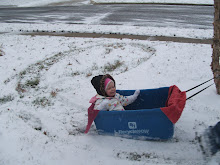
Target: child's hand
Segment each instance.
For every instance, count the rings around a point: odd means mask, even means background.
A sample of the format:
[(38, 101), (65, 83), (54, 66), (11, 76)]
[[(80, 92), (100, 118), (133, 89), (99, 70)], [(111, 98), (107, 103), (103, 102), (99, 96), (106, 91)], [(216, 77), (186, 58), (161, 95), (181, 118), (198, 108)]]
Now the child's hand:
[(128, 105), (134, 102), (137, 98), (140, 93), (140, 90), (136, 90), (133, 95), (127, 96), (124, 97), (127, 99), (123, 99), (126, 101), (121, 104), (124, 106)]
[(134, 94), (135, 98), (136, 97), (140, 94), (140, 90), (136, 90)]

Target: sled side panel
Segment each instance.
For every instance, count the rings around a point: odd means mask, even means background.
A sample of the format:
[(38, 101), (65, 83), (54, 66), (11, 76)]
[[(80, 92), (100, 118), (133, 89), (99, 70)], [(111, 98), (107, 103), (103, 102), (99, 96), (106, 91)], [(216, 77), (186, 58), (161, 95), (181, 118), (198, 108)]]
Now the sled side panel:
[[(140, 93), (136, 101), (129, 105), (124, 108), (127, 110), (145, 109), (151, 109), (156, 108), (165, 107), (166, 102), (168, 97), (169, 87), (162, 87), (164, 88), (150, 89), (146, 89), (140, 90)], [(127, 96), (134, 94), (135, 90), (117, 90), (117, 94), (118, 93), (122, 95)]]
[(155, 109), (135, 110), (125, 111), (100, 111), (95, 120), (95, 124), (99, 134), (106, 135), (110, 135), (131, 138), (135, 139), (152, 140), (167, 140), (173, 137), (174, 130), (174, 126), (173, 124), (159, 108)]

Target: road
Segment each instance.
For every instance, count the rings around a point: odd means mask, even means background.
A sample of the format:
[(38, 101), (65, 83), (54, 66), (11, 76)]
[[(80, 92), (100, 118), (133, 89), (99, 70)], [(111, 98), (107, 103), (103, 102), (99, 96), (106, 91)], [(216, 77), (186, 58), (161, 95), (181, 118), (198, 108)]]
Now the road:
[(52, 23), (82, 24), (103, 25), (119, 25), (140, 26), (163, 27), (172, 27), (202, 29), (209, 29), (213, 28), (214, 8), (213, 6), (197, 6), (177, 5), (135, 4), (113, 4), (111, 5), (90, 5), (68, 6), (55, 6), (39, 7), (17, 8), (0, 8), (0, 23), (43, 23), (47, 22)]

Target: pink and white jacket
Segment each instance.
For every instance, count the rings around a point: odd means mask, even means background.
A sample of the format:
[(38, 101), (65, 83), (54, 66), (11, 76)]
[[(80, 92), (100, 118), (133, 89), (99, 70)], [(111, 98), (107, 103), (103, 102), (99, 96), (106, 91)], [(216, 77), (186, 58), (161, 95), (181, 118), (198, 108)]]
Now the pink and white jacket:
[(90, 103), (92, 103), (90, 107), (88, 109), (88, 123), (86, 127), (85, 133), (88, 133), (89, 130), (92, 124), (92, 123), (98, 114), (100, 110), (107, 110), (111, 111), (113, 110), (120, 111), (124, 111), (124, 107), (123, 106), (130, 104), (136, 100), (140, 92), (140, 90), (136, 90), (134, 94), (130, 96), (123, 96), (117, 93), (116, 94), (114, 97), (105, 97), (97, 94), (97, 95), (91, 98)]
[(111, 110), (121, 111), (125, 110), (124, 107), (130, 104), (136, 100), (140, 92), (140, 90), (136, 90), (134, 94), (129, 96), (124, 96), (117, 93), (116, 94), (114, 97), (108, 97), (102, 96), (97, 94), (97, 95), (91, 98), (90, 103), (96, 104), (94, 106), (94, 110), (104, 110), (113, 111)]

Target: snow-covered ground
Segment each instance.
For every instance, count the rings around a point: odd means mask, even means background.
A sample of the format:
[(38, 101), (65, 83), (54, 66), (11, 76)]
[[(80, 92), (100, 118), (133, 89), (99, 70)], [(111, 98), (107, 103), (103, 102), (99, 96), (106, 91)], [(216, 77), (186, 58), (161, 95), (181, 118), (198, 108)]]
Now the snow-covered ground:
[(53, 4), (57, 4), (57, 3), (61, 5), (61, 4), (63, 5), (68, 4), (68, 6), (71, 5), (81, 4), (98, 3), (162, 3), (187, 4), (198, 4), (209, 5), (213, 5), (215, 1), (211, 0), (6, 0), (1, 0), (0, 2), (0, 6), (11, 6), (22, 7), (37, 6), (41, 6)]
[[(202, 157), (202, 153), (196, 140), (196, 132), (201, 133), (210, 125), (215, 124), (220, 118), (219, 110), (220, 104), (214, 85), (187, 102), (185, 109), (180, 119), (175, 126), (175, 134), (172, 140), (165, 142), (139, 141), (98, 135), (93, 127), (88, 135), (83, 134), (87, 121), (87, 108), (91, 105), (87, 102), (96, 93), (90, 82), (92, 76), (107, 73), (106, 69), (109, 64), (113, 65), (118, 59), (123, 65), (110, 73), (116, 80), (118, 89), (136, 89), (155, 88), (176, 85), (184, 91), (212, 77), (210, 66), (212, 52), (211, 45), (164, 42), (143, 41), (124, 39), (94, 39), (39, 36), (27, 36), (3, 34), (0, 37), (0, 43), (2, 52), (0, 70), (0, 154), (0, 165), (30, 165), (34, 164), (43, 165), (63, 164), (67, 165), (75, 163), (80, 164), (89, 164), (93, 165), (102, 164), (165, 164), (206, 164)], [(135, 155), (141, 155), (136, 161)], [(150, 155), (149, 159), (144, 155)]]
[(132, 0), (91, 0), (92, 3), (161, 3), (178, 4), (190, 4), (209, 5), (213, 5), (214, 3), (214, 1), (212, 0), (134, 0), (136, 1)]
[(213, 36), (213, 29), (195, 29), (191, 28), (183, 29), (185, 28), (165, 27), (149, 27), (132, 26), (110, 25), (93, 25), (91, 20), (86, 20), (80, 24), (61, 24), (57, 23), (53, 24), (47, 23), (31, 24), (27, 23), (23, 24), (15, 23), (12, 24), (8, 23), (1, 23), (0, 30), (0, 32), (13, 33), (13, 34), (24, 33), (42, 32), (61, 33), (85, 33), (83, 32), (89, 33), (114, 34), (136, 35), (157, 36), (178, 37), (188, 38), (207, 39), (211, 39)]
[[(208, 164), (217, 165), (217, 156), (208, 161), (204, 160), (196, 138), (197, 134), (201, 134), (209, 125), (213, 125), (220, 120), (219, 108), (220, 104), (220, 97), (216, 92), (214, 85), (198, 95), (187, 101), (186, 106), (180, 119), (175, 126), (174, 138), (166, 142), (134, 140), (116, 137), (98, 135), (94, 125), (86, 136), (83, 132), (87, 123), (87, 110), (90, 98), (96, 94), (90, 82), (91, 78), (95, 75), (109, 73), (115, 78), (118, 89), (139, 89), (154, 88), (175, 85), (184, 91), (213, 77), (210, 66), (212, 53), (211, 45), (152, 41), (144, 41), (124, 39), (86, 38), (76, 38), (57, 36), (51, 36), (19, 35), (20, 30), (29, 31), (40, 29), (53, 31), (77, 29), (81, 32), (117, 32), (124, 29), (129, 33), (129, 28), (137, 32), (134, 34), (144, 34), (148, 30), (137, 27), (106, 26), (49, 24), (1, 24), (0, 32), (9, 32), (0, 35), (0, 161), (0, 165), (55, 165), (62, 164), (69, 165), (73, 164), (86, 165), (114, 165), (152, 165), (156, 164), (163, 165), (168, 164), (177, 165), (203, 165)], [(212, 30), (207, 33), (201, 31), (181, 29), (166, 29), (166, 33), (173, 37), (174, 31), (177, 36), (196, 38), (212, 38)], [(121, 66), (112, 71), (107, 71), (108, 65), (113, 65), (117, 62), (122, 62)], [(162, 33), (156, 28), (150, 28), (147, 34), (154, 36)], [(189, 97), (194, 92), (186, 94)]]
[(0, 8), (1, 6), (3, 7), (7, 6), (22, 7), (28, 7), (41, 6), (57, 4), (57, 3), (61, 5), (63, 4), (66, 5), (67, 3), (68, 7), (70, 5), (87, 4), (91, 2), (88, 0), (12, 0), (2, 1), (4, 0), (0, 1)]

